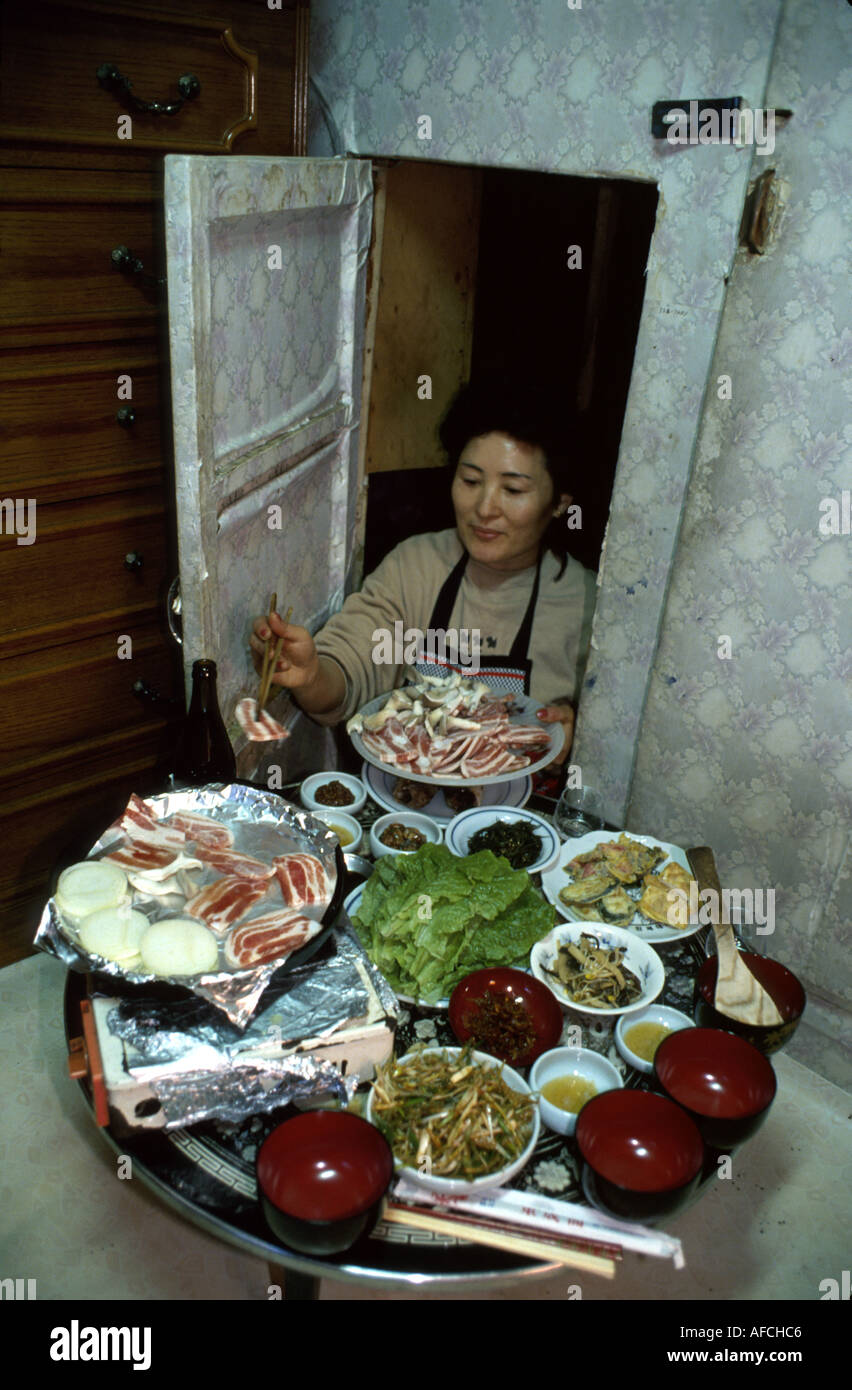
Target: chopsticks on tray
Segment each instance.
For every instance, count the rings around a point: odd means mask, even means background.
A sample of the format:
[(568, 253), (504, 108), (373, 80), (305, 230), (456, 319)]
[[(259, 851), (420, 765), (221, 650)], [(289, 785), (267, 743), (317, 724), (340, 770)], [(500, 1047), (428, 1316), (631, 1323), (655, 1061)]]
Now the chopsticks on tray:
[[(282, 649), (284, 638), (280, 636), (273, 642), (271, 627), (271, 618), (277, 607), (277, 594), (273, 593), (271, 597), (268, 614), (268, 621), (270, 628), (270, 635), (267, 639), (264, 651), (260, 684), (257, 700), (257, 709), (258, 713), (263, 710), (269, 697), (272, 681)], [(293, 610), (291, 605), (284, 619), (285, 625), (289, 623)]]
[(582, 1248), (582, 1242), (575, 1242), (563, 1237), (540, 1237), (493, 1223), (443, 1210), (439, 1216), (433, 1209), (416, 1208), (390, 1201), (383, 1214), (383, 1220), (398, 1225), (488, 1246), (531, 1258), (591, 1272), (610, 1279), (615, 1277), (617, 1263), (613, 1258), (596, 1254)]

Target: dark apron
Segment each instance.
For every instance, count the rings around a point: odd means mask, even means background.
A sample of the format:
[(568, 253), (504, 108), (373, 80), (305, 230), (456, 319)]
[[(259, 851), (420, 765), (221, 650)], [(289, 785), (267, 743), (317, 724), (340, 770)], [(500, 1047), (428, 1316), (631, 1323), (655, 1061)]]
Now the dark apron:
[[(447, 676), (456, 671), (467, 677), (483, 677), (493, 689), (502, 693), (529, 694), (532, 663), (528, 656), (540, 580), (541, 556), (539, 556), (531, 596), (522, 622), (508, 655), (478, 655), (478, 670), (474, 671), (470, 665), (453, 664), (447, 660), (422, 655), (414, 665), (418, 675)], [(465, 551), (445, 581), (438, 595), (429, 623), (429, 629), (447, 631), (468, 561), (468, 555)]]

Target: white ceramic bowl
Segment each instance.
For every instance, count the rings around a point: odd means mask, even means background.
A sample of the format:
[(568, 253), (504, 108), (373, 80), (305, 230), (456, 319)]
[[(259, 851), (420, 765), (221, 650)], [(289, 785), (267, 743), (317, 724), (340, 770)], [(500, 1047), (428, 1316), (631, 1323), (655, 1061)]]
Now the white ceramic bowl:
[(357, 853), (363, 838), (363, 830), (360, 824), (353, 816), (335, 808), (326, 809), (312, 808), (310, 813), (314, 819), (320, 821), (333, 830), (338, 827), (348, 832), (351, 838), (345, 845), (338, 835), (344, 853)]
[(344, 911), (350, 920), (356, 914), (362, 898), (365, 884), (360, 882), (345, 898), (343, 904)]
[[(356, 815), (366, 804), (367, 792), (360, 778), (351, 774), (329, 771), (312, 775), (303, 781), (300, 788), (300, 798), (304, 807), (309, 810), (330, 811), (339, 810), (349, 815)], [(340, 782), (353, 794), (354, 800), (346, 805), (339, 808), (327, 805), (316, 799), (316, 790), (324, 784), (335, 781)]]
[(621, 1017), (616, 1025), (615, 1040), (619, 1053), (630, 1066), (647, 1075), (653, 1074), (653, 1062), (648, 1062), (634, 1053), (626, 1043), (625, 1034), (639, 1023), (647, 1022), (663, 1024), (673, 1032), (695, 1026), (694, 1021), (682, 1012), (664, 1005), (654, 1004), (640, 1012)]
[(571, 1136), (575, 1131), (578, 1112), (569, 1112), (554, 1105), (540, 1094), (542, 1087), (550, 1081), (569, 1075), (579, 1075), (596, 1085), (598, 1093), (622, 1087), (622, 1079), (617, 1069), (609, 1060), (598, 1053), (589, 1049), (564, 1046), (553, 1049), (541, 1055), (534, 1064), (529, 1074), (529, 1083), (533, 1091), (539, 1093), (539, 1108), (544, 1125), (555, 1132)]
[[(565, 923), (553, 929), (551, 933), (533, 946), (530, 961), (532, 973), (548, 986), (563, 1006), (588, 1018), (613, 1017), (623, 1014), (634, 1014), (646, 1008), (660, 995), (665, 982), (665, 971), (659, 955), (643, 940), (626, 930), (596, 923)], [(627, 948), (622, 964), (637, 976), (642, 985), (642, 992), (635, 1002), (625, 1007), (599, 1007), (576, 1003), (561, 984), (548, 972), (555, 962), (560, 946), (571, 942), (578, 943), (583, 933), (593, 935), (604, 949)]]
[[(409, 1181), (438, 1194), (449, 1196), (473, 1196), (490, 1189), (503, 1185), (522, 1170), (532, 1155), (540, 1135), (540, 1117), (538, 1108), (534, 1106), (530, 1138), (521, 1154), (509, 1164), (480, 1178), (469, 1180), (431, 1176), (414, 1168), (397, 1163), (397, 1173)], [(531, 1095), (531, 1088), (518, 1072), (487, 1054), (472, 1051), (471, 1057), (481, 1065), (502, 1070), (502, 1077), (510, 1089), (527, 1095)], [(455, 1047), (425, 1049), (419, 1056), (438, 1055), (452, 1059), (458, 1057), (463, 1049)], [(371, 1087), (366, 1104), (366, 1118), (373, 1123), (372, 1106), (374, 1092)], [(404, 1065), (408, 1059), (404, 1057), (399, 1062)]]
[(536, 860), (525, 868), (528, 873), (544, 872), (558, 860), (561, 847), (560, 837), (553, 827), (542, 817), (531, 811), (505, 805), (475, 807), (459, 813), (450, 823), (445, 832), (445, 842), (448, 848), (459, 857), (465, 857), (470, 851), (470, 840), (475, 834), (499, 821), (511, 824), (524, 823), (529, 825), (541, 841), (541, 852)]
[(380, 835), (392, 824), (399, 824), (419, 830), (430, 843), (440, 843), (442, 836), (442, 829), (437, 823), (421, 813), (400, 809), (400, 811), (390, 813), (377, 819), (370, 828), (369, 836), (371, 853), (375, 859), (388, 854), (412, 854), (415, 850), (396, 850), (381, 842)]

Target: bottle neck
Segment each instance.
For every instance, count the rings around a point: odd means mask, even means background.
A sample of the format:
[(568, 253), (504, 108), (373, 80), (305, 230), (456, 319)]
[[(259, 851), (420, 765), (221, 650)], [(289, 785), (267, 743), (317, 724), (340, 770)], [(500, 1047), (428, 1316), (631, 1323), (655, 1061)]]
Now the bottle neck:
[(216, 691), (216, 668), (215, 663), (207, 661), (200, 661), (193, 664), (193, 683), (190, 709), (190, 713), (204, 714), (216, 711), (218, 707)]

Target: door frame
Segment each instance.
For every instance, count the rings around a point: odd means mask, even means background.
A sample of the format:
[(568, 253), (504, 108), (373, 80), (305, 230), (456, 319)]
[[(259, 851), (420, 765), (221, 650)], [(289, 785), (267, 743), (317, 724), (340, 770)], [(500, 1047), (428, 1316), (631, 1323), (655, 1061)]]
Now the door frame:
[[(689, 258), (691, 264), (715, 272), (700, 302), (688, 302), (690, 286), (685, 274), (678, 283), (668, 242), (696, 226), (691, 209), (666, 201), (667, 165), (661, 161), (658, 177), (632, 171), (523, 168), (515, 171), (606, 180), (633, 180), (654, 184), (658, 193), (657, 214), (649, 248), (644, 296), (597, 583), (598, 592), (589, 655), (577, 715), (571, 761), (574, 779), (599, 790), (607, 820), (622, 825), (628, 808), (642, 720), (656, 658), (714, 354), (752, 163), (750, 151), (740, 151), (740, 166), (734, 175), (736, 216), (729, 213), (714, 241), (705, 217)], [(366, 160), (375, 166), (393, 159), (417, 160), (410, 155), (348, 150), (345, 157)], [(688, 364), (686, 385), (664, 371), (668, 361)], [(482, 168), (517, 169), (513, 164), (494, 165), (437, 160), (430, 154), (428, 162)], [(703, 146), (698, 155), (703, 160), (722, 158), (728, 146)], [(363, 419), (369, 408), (369, 395), (362, 397)], [(724, 246), (724, 261), (720, 264), (720, 241)], [(692, 150), (675, 152), (688, 158)]]

